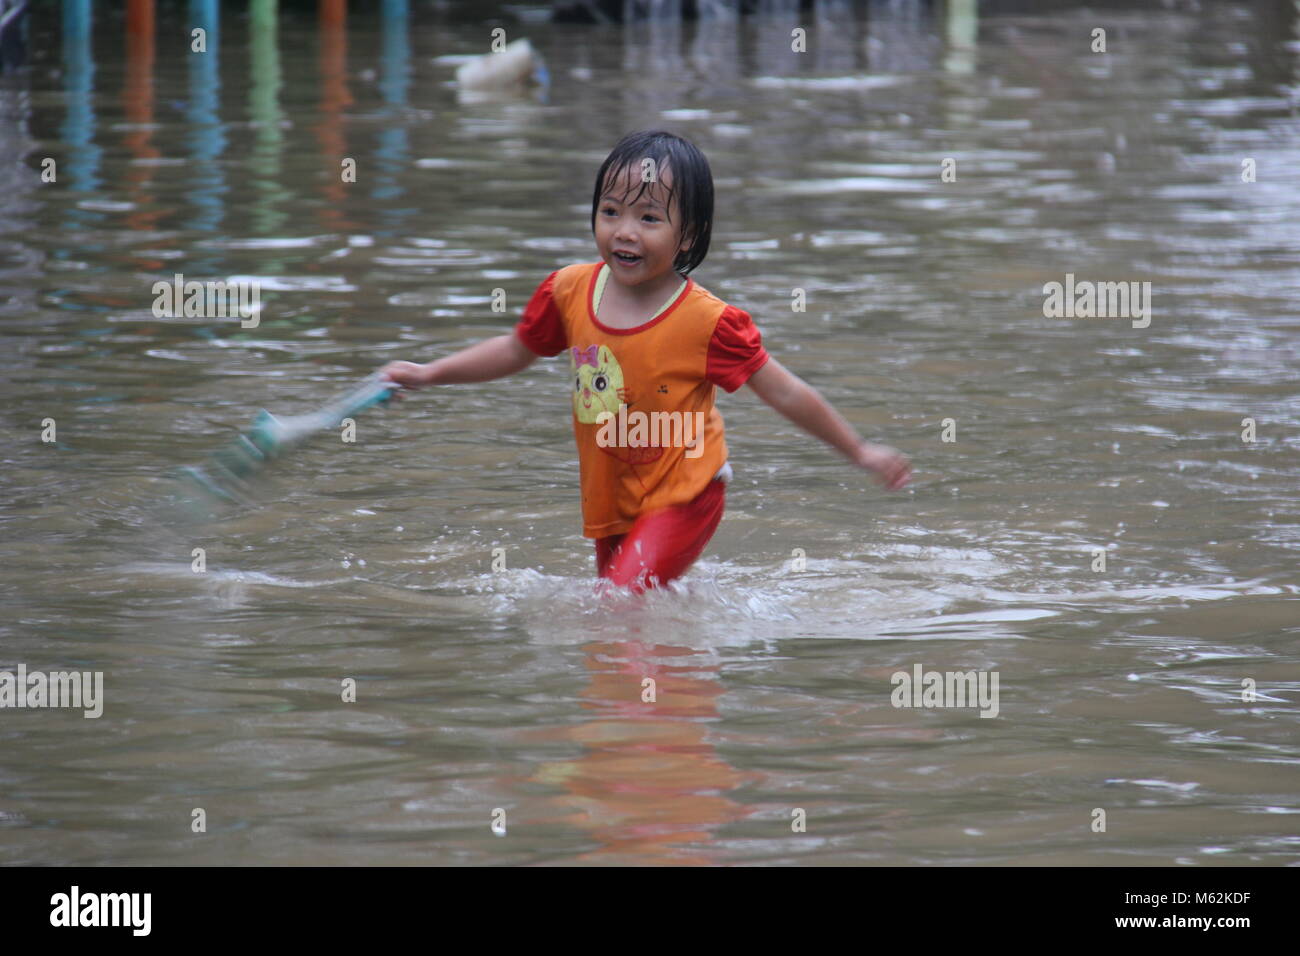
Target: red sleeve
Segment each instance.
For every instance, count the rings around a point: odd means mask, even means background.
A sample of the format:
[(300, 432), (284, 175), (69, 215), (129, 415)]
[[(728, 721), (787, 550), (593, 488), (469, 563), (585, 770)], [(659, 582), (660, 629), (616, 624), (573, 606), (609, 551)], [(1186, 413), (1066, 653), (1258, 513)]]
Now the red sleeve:
[(563, 322), (553, 296), (553, 283), (558, 272), (553, 272), (536, 290), (524, 310), (522, 317), (515, 327), (515, 334), (534, 353), (543, 357), (551, 357), (560, 353), (567, 345), (567, 338)]
[(747, 382), (750, 376), (765, 364), (770, 356), (761, 344), (761, 336), (748, 313), (728, 304), (719, 319), (708, 349), (706, 379), (730, 393), (735, 391)]

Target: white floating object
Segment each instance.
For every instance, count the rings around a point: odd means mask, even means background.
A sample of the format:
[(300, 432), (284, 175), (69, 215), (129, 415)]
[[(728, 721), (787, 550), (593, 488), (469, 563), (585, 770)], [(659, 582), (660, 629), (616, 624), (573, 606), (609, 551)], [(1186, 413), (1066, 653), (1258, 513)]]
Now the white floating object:
[(465, 90), (504, 90), (527, 85), (531, 81), (544, 82), (545, 67), (527, 39), (522, 38), (509, 43), (501, 51), (479, 56), (459, 66), (456, 75), (457, 86)]

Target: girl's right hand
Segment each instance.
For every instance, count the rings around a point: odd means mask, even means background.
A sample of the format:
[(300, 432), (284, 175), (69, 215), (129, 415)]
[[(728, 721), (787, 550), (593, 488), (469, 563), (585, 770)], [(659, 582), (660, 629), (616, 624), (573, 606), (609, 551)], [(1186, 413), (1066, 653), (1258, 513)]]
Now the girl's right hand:
[(404, 361), (395, 361), (387, 364), (380, 369), (381, 374), (391, 381), (403, 387), (414, 389), (430, 385), (430, 378), (428, 366)]
[(886, 490), (898, 490), (908, 484), (911, 476), (911, 465), (909, 459), (897, 450), (889, 446), (869, 443), (864, 443), (859, 452), (858, 461), (859, 465), (876, 473)]

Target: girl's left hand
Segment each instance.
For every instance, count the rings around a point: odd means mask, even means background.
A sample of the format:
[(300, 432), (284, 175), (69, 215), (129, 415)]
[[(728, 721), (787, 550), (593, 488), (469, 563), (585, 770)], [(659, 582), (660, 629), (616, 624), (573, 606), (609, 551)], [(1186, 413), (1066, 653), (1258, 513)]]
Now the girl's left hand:
[(883, 486), (888, 490), (899, 490), (909, 482), (911, 475), (911, 467), (910, 460), (897, 450), (889, 446), (869, 443), (864, 443), (859, 451), (857, 462), (860, 467), (876, 472)]

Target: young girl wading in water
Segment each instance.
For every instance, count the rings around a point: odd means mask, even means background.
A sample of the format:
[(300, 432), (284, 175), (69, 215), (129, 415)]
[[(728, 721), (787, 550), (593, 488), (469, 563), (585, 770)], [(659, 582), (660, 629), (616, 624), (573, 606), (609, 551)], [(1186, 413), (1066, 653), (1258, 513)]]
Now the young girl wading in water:
[(390, 380), (405, 387), (482, 382), (518, 373), (539, 358), (566, 354), (580, 466), (584, 536), (595, 539), (597, 575), (634, 591), (666, 583), (684, 573), (701, 553), (722, 519), (726, 484), (731, 476), (721, 416), (714, 406), (715, 385), (730, 393), (747, 384), (764, 402), (809, 433), (832, 445), (855, 465), (876, 473), (886, 489), (901, 489), (910, 478), (909, 460), (890, 447), (865, 442), (819, 393), (768, 355), (749, 314), (718, 299), (686, 276), (704, 260), (710, 243), (714, 189), (708, 161), (693, 143), (666, 132), (641, 132), (624, 137), (600, 166), (593, 198), (592, 225), (601, 262), (570, 265), (549, 275), (536, 290), (514, 330), (424, 365), (395, 361), (381, 369)]

